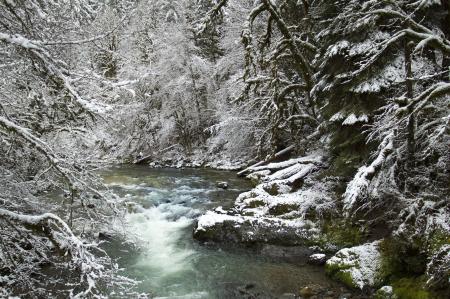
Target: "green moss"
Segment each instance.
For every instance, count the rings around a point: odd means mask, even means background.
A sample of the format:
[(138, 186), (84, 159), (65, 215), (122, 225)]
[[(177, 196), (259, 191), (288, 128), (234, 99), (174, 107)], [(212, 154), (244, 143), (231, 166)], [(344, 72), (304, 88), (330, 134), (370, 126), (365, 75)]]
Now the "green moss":
[(123, 159), (123, 163), (126, 164), (132, 164), (134, 160), (135, 159), (131, 157), (127, 157)]
[(390, 292), (386, 292), (385, 290), (381, 289), (379, 289), (374, 295), (374, 299), (398, 299), (394, 294)]
[(428, 243), (428, 248), (431, 253), (434, 253), (438, 251), (443, 245), (450, 244), (450, 235), (446, 232), (442, 230), (437, 230), (433, 232), (433, 233), (430, 237)]
[(339, 271), (341, 272), (338, 272), (334, 275), (335, 279), (339, 280), (347, 286), (351, 288), (357, 288), (357, 286), (354, 281), (352, 277), (350, 272), (343, 271)]
[(363, 227), (357, 226), (345, 221), (332, 222), (330, 221), (324, 224), (322, 228), (322, 244), (333, 244), (339, 248), (350, 247), (363, 243), (365, 236)]
[(334, 263), (327, 263), (325, 266), (325, 270), (327, 274), (332, 276), (336, 274), (338, 272), (342, 270), (345, 270), (351, 268), (351, 266), (350, 265)]
[(261, 200), (257, 199), (250, 201), (247, 206), (250, 208), (255, 208), (260, 207), (265, 205), (265, 202)]
[(395, 250), (396, 250), (397, 244), (393, 242), (391, 238), (386, 238), (385, 240), (384, 238), (380, 244), (381, 261), (382, 265), (381, 270), (382, 274), (386, 277), (390, 277), (393, 273), (397, 272), (397, 268), (400, 266), (397, 263), (396, 257), (397, 253)]
[[(383, 240), (380, 245), (382, 260), (382, 273), (387, 277), (387, 281), (394, 287), (394, 293), (398, 299), (431, 299), (442, 298), (426, 288), (426, 276), (424, 275), (427, 262), (427, 255), (423, 252), (424, 246), (423, 240), (418, 240), (407, 242), (391, 237)], [(449, 242), (445, 235), (433, 235), (434, 240), (428, 245), (437, 247)]]
[(253, 176), (250, 180), (252, 186), (255, 187), (261, 183), (261, 180), (258, 178), (254, 178)]
[(270, 214), (276, 216), (282, 215), (296, 210), (298, 209), (298, 205), (292, 204), (279, 204), (270, 208), (269, 211)]
[(432, 299), (436, 298), (432, 293), (425, 288), (425, 278), (420, 277), (418, 278), (402, 278), (394, 282), (393, 283), (394, 293), (398, 299)]
[(328, 263), (325, 265), (325, 269), (326, 273), (334, 279), (339, 281), (343, 283), (347, 286), (351, 288), (357, 288), (357, 286), (354, 281), (352, 277), (350, 272), (344, 270), (351, 268), (351, 266), (343, 264), (332, 264)]
[(266, 192), (273, 196), (275, 196), (279, 194), (279, 187), (278, 185), (274, 183), (275, 184), (270, 184), (269, 186), (265, 186), (263, 187)]
[(383, 240), (380, 245), (382, 260), (382, 271), (385, 277), (400, 277), (424, 274), (426, 267), (427, 259), (426, 255), (422, 252), (420, 244), (412, 244), (415, 242), (402, 242), (402, 241), (391, 237)]

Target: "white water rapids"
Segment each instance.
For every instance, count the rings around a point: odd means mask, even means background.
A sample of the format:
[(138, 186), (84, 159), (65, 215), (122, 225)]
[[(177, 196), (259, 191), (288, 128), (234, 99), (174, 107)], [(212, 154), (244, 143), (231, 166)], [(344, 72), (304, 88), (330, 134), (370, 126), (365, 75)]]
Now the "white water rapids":
[[(113, 168), (103, 173), (104, 180), (120, 196), (126, 199), (130, 204), (132, 213), (127, 214), (125, 229), (130, 239), (138, 240), (139, 250), (131, 250), (123, 244), (111, 243), (107, 249), (125, 271), (126, 276), (141, 281), (138, 287), (140, 292), (149, 293), (156, 298), (248, 298), (243, 288), (251, 286), (251, 294), (258, 294), (257, 298), (276, 298), (285, 293), (295, 293), (302, 283), (321, 283), (332, 284), (320, 268), (304, 265), (295, 265), (257, 254), (254, 250), (238, 248), (221, 249), (216, 246), (206, 246), (193, 240), (192, 231), (195, 219), (206, 210), (220, 206), (231, 206), (238, 193), (250, 188), (249, 183), (236, 177), (234, 173), (208, 170), (197, 170), (149, 169), (145, 167), (127, 167)], [(230, 190), (222, 190), (216, 187), (216, 181), (229, 181)]]

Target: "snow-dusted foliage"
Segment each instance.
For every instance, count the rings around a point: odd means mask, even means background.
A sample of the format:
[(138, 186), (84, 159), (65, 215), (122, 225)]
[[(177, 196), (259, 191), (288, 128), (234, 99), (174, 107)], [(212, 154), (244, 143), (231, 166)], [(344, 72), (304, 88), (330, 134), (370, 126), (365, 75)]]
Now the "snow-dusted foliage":
[[(197, 230), (203, 239), (228, 237), (220, 229), (229, 230), (235, 241), (265, 242), (267, 234), (271, 241), (299, 245), (311, 238), (318, 242), (319, 234), (351, 235), (352, 243), (362, 243), (365, 237), (382, 232), (404, 249), (417, 255), (424, 267), (418, 271), (429, 278), (429, 288), (448, 288), (448, 263), (450, 154), (450, 17), (448, 1), (428, 0), (383, 1), (339, 0), (334, 1), (142, 0), (99, 1), (83, 0), (2, 0), (0, 4), (0, 245), (0, 290), (6, 285), (9, 293), (0, 292), (0, 297), (14, 294), (34, 296), (48, 288), (62, 290), (54, 296), (102, 296), (102, 289), (122, 280), (114, 274), (117, 270), (99, 250), (90, 234), (99, 223), (107, 223), (117, 212), (112, 198), (91, 171), (100, 159), (148, 163), (154, 166), (236, 168), (247, 166), (240, 174), (255, 182), (255, 188), (238, 196), (233, 209), (210, 212), (200, 218)], [(369, 265), (367, 251), (379, 259), (377, 242), (341, 251), (341, 259), (353, 269), (358, 262), (367, 268), (341, 272), (342, 277), (355, 279), (357, 289), (374, 283), (379, 264)], [(43, 192), (53, 188), (64, 193), (62, 203), (40, 202)], [(66, 267), (68, 276), (59, 281), (45, 271), (50, 264), (60, 271)], [(335, 231), (342, 223), (351, 228), (344, 233)], [(14, 288), (13, 282), (24, 281), (24, 289)], [(44, 280), (33, 277), (34, 273), (49, 275)], [(64, 280), (71, 287), (59, 288)]]
[[(330, 150), (330, 172), (342, 178), (342, 190), (334, 194), (346, 217), (356, 220), (362, 217), (371, 224), (384, 222), (385, 226), (392, 231), (406, 231), (404, 235), (394, 233), (396, 240), (414, 246), (406, 240), (412, 230), (419, 243), (434, 244), (430, 237), (438, 231), (448, 240), (448, 231), (435, 223), (440, 218), (432, 208), (416, 208), (420, 216), (416, 222), (409, 210), (423, 201), (428, 206), (436, 206), (440, 212), (448, 204), (449, 150), (449, 67), (450, 43), (448, 4), (441, 1), (374, 1), (342, 0), (338, 1), (256, 1), (250, 10), (241, 37), (245, 48), (244, 91), (236, 103), (243, 107), (250, 105), (266, 130), (259, 140), (258, 148), (269, 140), (272, 146), (280, 150), (292, 144), (297, 152), (309, 150), (313, 142), (309, 136), (323, 136), (321, 146)], [(297, 213), (309, 206), (305, 198), (312, 199), (313, 195), (303, 196), (311, 190), (306, 185), (292, 193), (290, 178), (316, 172), (317, 165), (304, 165), (292, 159), (281, 163), (270, 163), (275, 156), (271, 156), (240, 173), (259, 184), (255, 189), (240, 196), (236, 202), (242, 214), (269, 215), (280, 202), (284, 202), (290, 211)], [(430, 261), (436, 252), (436, 248), (419, 251)], [(233, 5), (233, 1), (220, 1), (216, 7), (222, 10), (225, 4)]]
[[(100, 223), (105, 223), (118, 212), (112, 199), (92, 172), (86, 158), (80, 159), (75, 149), (84, 145), (67, 146), (67, 139), (86, 136), (88, 126), (107, 112), (110, 106), (101, 103), (86, 87), (91, 84), (83, 74), (88, 63), (72, 63), (81, 57), (77, 51), (81, 45), (97, 41), (105, 36), (87, 36), (82, 27), (92, 21), (103, 8), (91, 1), (3, 1), (0, 6), (0, 71), (0, 182), (0, 289), (5, 290), (0, 296), (17, 295), (25, 297), (101, 297), (107, 287), (131, 286), (132, 282), (117, 275), (118, 267), (98, 246), (94, 240), (89, 241), (78, 236), (83, 230), (86, 238), (92, 237), (93, 231)], [(49, 190), (62, 194), (60, 203), (41, 199)]]

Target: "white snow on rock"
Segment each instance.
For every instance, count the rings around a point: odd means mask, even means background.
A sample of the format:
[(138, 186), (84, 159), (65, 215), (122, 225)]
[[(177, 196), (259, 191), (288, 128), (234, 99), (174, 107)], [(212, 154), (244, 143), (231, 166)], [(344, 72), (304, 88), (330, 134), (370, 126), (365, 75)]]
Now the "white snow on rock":
[(355, 287), (356, 287), (362, 290), (367, 287), (373, 287), (380, 283), (380, 274), (382, 265), (381, 262), (381, 255), (379, 249), (380, 241), (376, 241), (372, 243), (368, 243), (358, 246), (349, 248), (345, 248), (339, 251), (331, 258), (326, 263), (327, 271), (331, 272), (333, 275), (339, 272), (345, 275), (349, 274)]
[[(306, 239), (315, 239), (319, 233), (316, 224), (311, 220), (324, 214), (324, 212), (335, 208), (335, 203), (330, 193), (330, 182), (320, 183), (313, 179), (313, 174), (324, 165), (322, 156), (315, 154), (280, 162), (275, 162), (262, 166), (250, 168), (252, 172), (247, 176), (257, 182), (262, 182), (253, 189), (238, 196), (232, 209), (226, 211), (222, 208), (210, 211), (199, 217), (194, 234), (202, 238), (203, 233), (213, 238), (236, 238), (244, 241), (258, 241), (267, 239), (273, 241), (277, 238), (276, 234), (287, 236), (288, 242), (302, 242)], [(301, 188), (297, 190), (300, 183)]]
[[(278, 206), (288, 206), (295, 207), (294, 215), (290, 214), (287, 216), (295, 216), (303, 219), (309, 211), (314, 210), (319, 216), (322, 211), (333, 208), (335, 203), (332, 197), (329, 193), (329, 187), (325, 184), (321, 184), (317, 183), (310, 187), (291, 192), (291, 187), (288, 186), (279, 181), (262, 183), (250, 191), (240, 194), (237, 199), (235, 205), (236, 209), (242, 212), (247, 211), (251, 211), (254, 215), (265, 216), (270, 216), (270, 209), (274, 209)], [(271, 195), (266, 191), (275, 188), (277, 189), (277, 195)]]
[(325, 258), (327, 256), (324, 254), (318, 253), (317, 254), (313, 254), (309, 257), (311, 258), (309, 259), (318, 260)]
[(317, 265), (321, 265), (325, 264), (326, 260), (327, 259), (325, 254), (319, 253), (314, 254), (310, 255), (308, 259), (308, 263)]
[(247, 175), (247, 178), (253, 181), (258, 182), (262, 180), (264, 178), (270, 175), (271, 173), (271, 171), (269, 170), (262, 170), (260, 171), (252, 172), (251, 174)]
[(237, 223), (241, 223), (244, 222), (246, 217), (239, 217), (218, 213), (212, 211), (208, 211), (203, 215), (198, 218), (198, 222), (196, 230), (201, 230), (205, 231), (207, 227), (212, 227), (219, 223), (222, 223), (226, 221), (232, 221)]
[(236, 225), (244, 223), (246, 221), (255, 222), (264, 222), (269, 221), (274, 224), (277, 224), (281, 226), (296, 228), (311, 227), (312, 223), (300, 220), (301, 219), (288, 220), (276, 218), (260, 217), (223, 214), (211, 211), (207, 211), (206, 213), (198, 218), (198, 222), (196, 230), (201, 230), (206, 231), (206, 229), (225, 222), (232, 222), (236, 224)]
[(353, 113), (348, 116), (347, 117), (342, 124), (343, 125), (353, 125), (357, 123), (367, 123), (368, 121), (368, 116), (364, 114), (359, 116), (357, 116)]

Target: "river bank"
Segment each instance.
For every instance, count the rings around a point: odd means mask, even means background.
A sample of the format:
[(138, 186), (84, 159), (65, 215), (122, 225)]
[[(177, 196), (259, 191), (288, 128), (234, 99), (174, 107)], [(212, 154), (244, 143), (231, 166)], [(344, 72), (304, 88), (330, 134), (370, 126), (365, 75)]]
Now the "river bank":
[[(194, 232), (194, 237), (202, 242), (239, 243), (249, 246), (258, 246), (265, 244), (292, 246), (303, 246), (310, 249), (310, 260), (320, 257), (319, 264), (323, 264), (328, 275), (352, 289), (362, 291), (366, 296), (384, 298), (446, 298), (449, 290), (444, 288), (438, 291), (432, 291), (427, 286), (437, 273), (448, 277), (448, 246), (449, 238), (448, 211), (444, 206), (436, 209), (433, 215), (427, 219), (428, 233), (415, 241), (425, 247), (418, 251), (410, 250), (415, 246), (404, 234), (406, 226), (394, 229), (391, 222), (382, 226), (361, 215), (357, 217), (346, 215), (339, 198), (341, 182), (339, 176), (333, 176), (327, 161), (319, 151), (304, 157), (247, 168), (244, 172), (254, 186), (252, 190), (239, 194), (232, 208), (224, 209), (220, 207), (199, 217)], [(410, 256), (401, 256), (403, 251)]]

